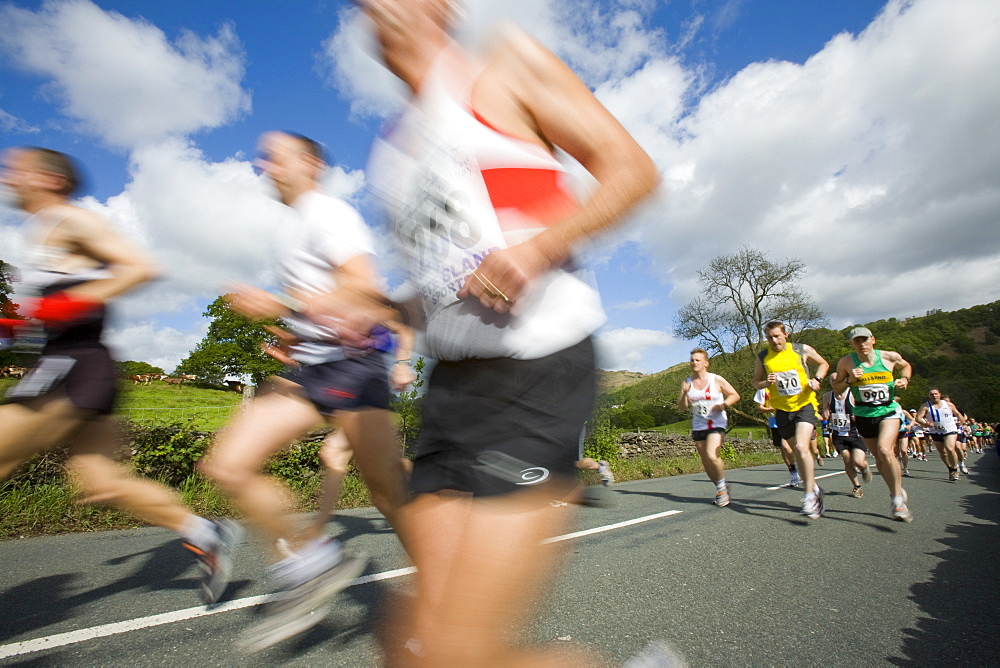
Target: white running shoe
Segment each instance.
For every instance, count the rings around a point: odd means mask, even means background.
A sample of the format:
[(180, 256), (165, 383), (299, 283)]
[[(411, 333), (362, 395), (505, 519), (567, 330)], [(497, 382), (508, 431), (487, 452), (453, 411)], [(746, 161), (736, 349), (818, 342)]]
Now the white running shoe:
[(728, 487), (724, 487), (723, 489), (717, 491), (715, 496), (714, 503), (716, 505), (719, 507), (724, 507), (730, 505), (731, 499), (728, 491)]
[(891, 516), (894, 521), (912, 522), (913, 517), (911, 512), (907, 506), (908, 497), (905, 488), (902, 492), (902, 504), (898, 506), (892, 503)]
[(790, 479), (789, 486), (797, 488), (801, 486), (802, 482), (801, 477), (797, 471), (790, 471)]
[(822, 489), (817, 486), (815, 494), (811, 497), (807, 495), (803, 500), (803, 506), (800, 513), (805, 515), (812, 519), (819, 519), (825, 511), (824, 494)]

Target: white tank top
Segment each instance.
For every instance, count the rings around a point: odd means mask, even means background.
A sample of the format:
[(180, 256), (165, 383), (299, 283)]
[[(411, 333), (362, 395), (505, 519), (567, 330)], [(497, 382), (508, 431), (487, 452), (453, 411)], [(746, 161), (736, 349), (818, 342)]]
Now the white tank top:
[(717, 375), (709, 373), (708, 382), (705, 388), (699, 390), (694, 388), (694, 380), (691, 376), (687, 380), (691, 385), (687, 395), (692, 415), (692, 431), (697, 431), (718, 428), (726, 428), (728, 420), (726, 411), (710, 411), (711, 407), (724, 402), (724, 396), (719, 386)]
[(477, 116), (466, 101), (476, 74), (460, 54), (447, 50), (437, 61), (404, 114), (375, 145), (369, 167), (374, 191), (384, 199), (397, 243), (405, 259), (410, 286), (419, 295), (427, 320), (425, 341), (431, 356), (443, 360), (504, 357), (527, 359), (543, 357), (580, 342), (603, 324), (606, 318), (589, 274), (570, 262), (537, 278), (518, 299), (513, 314), (498, 314), (469, 299), (460, 300), (454, 295), (489, 253), (526, 241), (577, 208), (564, 183), (565, 169), (552, 154), (540, 146), (498, 132)]
[(847, 409), (847, 405), (849, 392), (841, 398), (834, 394), (831, 395), (829, 424), (831, 431), (840, 436), (848, 436), (851, 432), (851, 421)]
[(932, 433), (941, 434), (957, 433), (957, 421), (948, 403), (942, 402), (936, 406), (928, 401), (927, 404), (928, 408), (927, 415), (932, 423), (932, 427), (928, 430)]

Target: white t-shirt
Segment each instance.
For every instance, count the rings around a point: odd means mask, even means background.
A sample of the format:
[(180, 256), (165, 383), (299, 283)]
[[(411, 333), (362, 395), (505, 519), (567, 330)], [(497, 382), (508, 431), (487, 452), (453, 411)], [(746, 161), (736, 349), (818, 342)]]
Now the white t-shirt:
[[(374, 254), (374, 247), (369, 230), (356, 210), (341, 200), (314, 190), (299, 195), (291, 208), (299, 215), (288, 216), (287, 228), (281, 236), (282, 244), (279, 253), (279, 277), (287, 292), (307, 295), (328, 292), (336, 288), (335, 269), (358, 256)], [(289, 316), (283, 319), (288, 326), (302, 341), (291, 347), (291, 357), (302, 364), (314, 364), (342, 359), (346, 356), (341, 347), (332, 341), (336, 341), (336, 330), (296, 316)]]

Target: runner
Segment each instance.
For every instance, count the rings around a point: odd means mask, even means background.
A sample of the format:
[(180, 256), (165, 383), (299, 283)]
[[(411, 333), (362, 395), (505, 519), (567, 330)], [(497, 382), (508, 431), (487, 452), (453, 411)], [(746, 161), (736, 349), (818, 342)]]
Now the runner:
[(900, 424), (897, 435), (894, 447), (894, 453), (899, 463), (902, 477), (911, 477), (908, 468), (910, 455), (909, 428), (913, 421), (913, 416), (897, 404), (897, 416), (900, 420)]
[(910, 427), (910, 439), (914, 449), (916, 458), (921, 461), (927, 461), (927, 447), (923, 425), (915, 418), (919, 409), (914, 409), (909, 411), (913, 418)]
[(116, 445), (123, 435), (111, 416), (118, 391), (114, 364), (101, 339), (108, 301), (154, 278), (157, 271), (151, 259), (115, 231), (104, 217), (68, 203), (79, 185), (78, 170), (70, 157), (47, 148), (24, 147), (8, 149), (3, 156), (3, 183), (10, 188), (17, 206), (30, 216), (25, 226), (29, 246), (22, 265), (23, 288), (36, 296), (26, 310), (32, 319), (7, 321), (15, 337), (26, 338), (41, 335), (45, 342), (38, 362), (22, 380), (8, 391), (5, 405), (0, 406), (0, 481), (8, 477), (28, 458), (67, 441), (69, 446), (68, 472), (86, 502), (109, 503), (182, 535), (186, 546), (197, 556), (203, 571), (201, 594), (206, 605), (217, 602), (226, 588), (234, 554), (244, 532), (238, 524), (227, 521), (213, 522), (190, 513), (173, 491), (156, 482), (135, 476), (133, 469), (115, 461)]
[(276, 188), (280, 201), (299, 214), (289, 220), (280, 261), (280, 276), (285, 293), (282, 298), (249, 286), (241, 286), (229, 299), (232, 309), (252, 319), (281, 318), (298, 340), (288, 348), (293, 362), (286, 372), (269, 380), (269, 387), (225, 429), (200, 464), (201, 471), (220, 486), (275, 546), (283, 539), (287, 553), (277, 553), (268, 575), (276, 591), (265, 606), (265, 619), (246, 633), (241, 644), (245, 651), (256, 651), (311, 627), (324, 617), (324, 603), (363, 571), (367, 559), (345, 554), (338, 541), (307, 537), (296, 532), (288, 491), (259, 471), (267, 458), (323, 420), (340, 428), (353, 447), (358, 468), (372, 492), (372, 500), (407, 545), (398, 512), (407, 499), (396, 434), (388, 411), (390, 395), (384, 358), (372, 348), (375, 342), (358, 337), (351, 348), (340, 345), (350, 333), (371, 330), (371, 323), (387, 319), (373, 265), (371, 238), (359, 215), (346, 204), (319, 191), (319, 181), (325, 166), (321, 147), (311, 139), (283, 132), (268, 132), (261, 137), (257, 164)]
[[(342, 430), (338, 429), (330, 432), (324, 440), (318, 455), (325, 471), (325, 475), (319, 498), (318, 507), (311, 523), (300, 535), (300, 540), (306, 542), (325, 537), (326, 526), (330, 521), (339, 503), (343, 480), (349, 470), (349, 465), (355, 451)], [(416, 379), (413, 369), (410, 365), (413, 340), (413, 334), (410, 328), (397, 324), (396, 328), (395, 345), (376, 346), (381, 352), (388, 353), (390, 348), (394, 351), (395, 359), (391, 367), (389, 382), (391, 392), (401, 392)], [(404, 458), (400, 461), (407, 473), (411, 466), (410, 460)], [(384, 505), (386, 501), (381, 501), (378, 505)]]
[[(413, 613), (400, 613), (397, 628), (407, 630), (409, 661), (418, 654), (426, 665), (578, 665), (596, 660), (586, 651), (511, 648), (510, 629), (518, 627), (555, 572), (559, 545), (542, 542), (569, 528), (570, 514), (549, 504), (573, 489), (580, 430), (591, 414), (595, 390), (592, 334), (604, 319), (597, 292), (586, 282), (574, 251), (593, 236), (616, 225), (632, 207), (656, 188), (659, 173), (649, 157), (564, 64), (523, 32), (509, 26), (482, 58), (466, 53), (447, 35), (455, 5), (447, 0), (359, 0), (373, 24), (386, 66), (414, 93), (403, 115), (375, 149), (370, 170), (376, 190), (385, 196), (390, 220), (406, 254), (410, 283), (420, 300), (416, 313), (426, 319), (426, 345), (438, 363), (429, 379), (412, 481), (415, 499), (405, 512), (412, 525), (418, 590)], [(563, 185), (564, 169), (553, 153), (555, 145), (580, 162), (596, 178), (596, 189), (579, 205)], [(388, 663), (406, 662), (408, 657), (390, 656)]]
[[(877, 467), (890, 492), (892, 520), (912, 522), (912, 514), (908, 507), (906, 491), (902, 488), (900, 468), (893, 452), (900, 426), (895, 399), (896, 390), (907, 388), (912, 371), (910, 364), (896, 352), (875, 349), (876, 339), (867, 327), (854, 327), (847, 335), (855, 351), (838, 360), (836, 380), (833, 384), (834, 391), (839, 393), (850, 387), (854, 406), (854, 424), (869, 450), (875, 455)], [(900, 377), (894, 379), (893, 370), (899, 368)]]
[(928, 392), (929, 400), (922, 405), (916, 414), (916, 421), (924, 425), (948, 470), (949, 474), (949, 481), (956, 481), (960, 480), (959, 459), (956, 448), (958, 425), (956, 416), (960, 413), (950, 401), (943, 398), (939, 388), (931, 388)]
[(754, 400), (761, 412), (768, 416), (768, 430), (775, 448), (779, 450), (783, 460), (789, 471), (790, 479), (787, 487), (801, 487), (801, 479), (798, 473), (793, 450), (786, 440), (782, 439), (778, 431), (774, 408), (770, 404), (769, 392), (765, 389), (755, 390)]
[[(867, 448), (858, 433), (854, 424), (853, 411), (853, 403), (848, 389), (844, 388), (840, 393), (831, 390), (824, 394), (822, 401), (822, 414), (831, 426), (833, 447), (840, 453), (846, 473), (852, 485), (851, 497), (862, 498), (864, 494), (858, 474), (865, 483), (870, 483), (873, 477), (867, 461)], [(832, 380), (836, 380), (837, 372), (831, 375)]]
[(722, 444), (728, 422), (726, 407), (738, 402), (740, 397), (728, 381), (719, 375), (707, 372), (710, 363), (707, 351), (697, 347), (690, 354), (691, 375), (682, 382), (678, 406), (683, 411), (690, 410), (692, 415), (692, 437), (706, 472), (716, 487), (714, 502), (718, 507), (728, 506), (731, 500), (725, 478), (724, 465), (718, 453)]
[[(764, 333), (768, 343), (767, 349), (760, 351), (755, 359), (754, 389), (768, 389), (772, 406), (776, 409), (777, 428), (781, 437), (788, 441), (793, 449), (798, 470), (806, 489), (801, 512), (812, 519), (819, 519), (825, 510), (822, 489), (816, 484), (810, 442), (818, 420), (816, 394), (830, 366), (810, 345), (786, 342), (788, 334), (784, 323), (772, 320), (765, 325)], [(809, 377), (809, 362), (817, 366), (815, 376)]]

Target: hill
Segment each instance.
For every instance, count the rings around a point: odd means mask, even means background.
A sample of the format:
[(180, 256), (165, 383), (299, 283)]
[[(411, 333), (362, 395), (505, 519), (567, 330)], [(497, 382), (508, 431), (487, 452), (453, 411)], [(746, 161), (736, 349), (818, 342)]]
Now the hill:
[(598, 393), (601, 394), (621, 388), (639, 382), (647, 377), (645, 373), (623, 370), (609, 371), (601, 369), (597, 369), (597, 381)]

